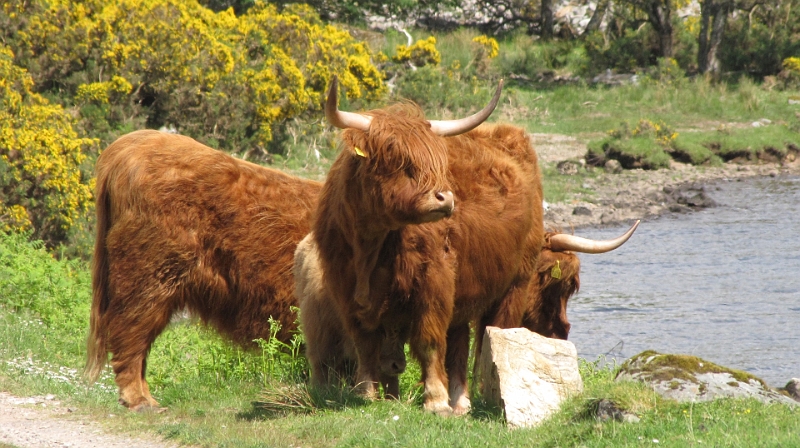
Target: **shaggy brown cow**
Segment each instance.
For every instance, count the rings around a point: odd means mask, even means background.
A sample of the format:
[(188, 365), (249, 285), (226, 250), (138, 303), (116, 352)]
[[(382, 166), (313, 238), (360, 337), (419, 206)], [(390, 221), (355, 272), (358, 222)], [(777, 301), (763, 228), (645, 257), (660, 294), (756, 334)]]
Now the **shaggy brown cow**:
[[(615, 239), (603, 241), (596, 241), (561, 233), (548, 232), (545, 236), (545, 245), (537, 262), (537, 274), (536, 281), (532, 282), (529, 297), (529, 305), (525, 313), (522, 326), (545, 337), (567, 340), (571, 326), (567, 317), (567, 307), (568, 299), (579, 290), (580, 284), (579, 274), (580, 262), (575, 252), (596, 254), (609, 252), (618, 248), (632, 236), (641, 221), (637, 220), (628, 231)], [(478, 334), (484, 334), (479, 330)], [(482, 336), (477, 340), (483, 340)]]
[[(304, 335), (305, 353), (311, 367), (311, 379), (315, 386), (320, 387), (336, 384), (343, 380), (353, 385), (355, 371), (356, 355), (355, 348), (352, 340), (342, 326), (342, 319), (333, 303), (327, 296), (323, 285), (318, 253), (313, 238), (313, 234), (308, 234), (298, 245), (295, 253), (294, 274), (301, 326)], [(380, 356), (380, 376), (386, 397), (399, 398), (398, 375), (404, 371), (406, 366), (404, 344), (408, 336), (402, 327), (393, 326), (383, 329), (383, 338)]]
[[(596, 254), (610, 252), (620, 247), (632, 236), (641, 221), (637, 220), (624, 234), (611, 240), (599, 241), (556, 232), (546, 232), (545, 243), (536, 263), (536, 273), (534, 281), (530, 283), (527, 298), (527, 306), (523, 318), (522, 326), (543, 336), (558, 339), (567, 340), (571, 326), (566, 313), (568, 299), (580, 289), (580, 261), (575, 252)], [(502, 326), (502, 322), (486, 314), (477, 327), (476, 335), (481, 335), (476, 338), (476, 359), (479, 358), (481, 344), (486, 326)], [(501, 303), (501, 307), (507, 304)]]
[(243, 161), (209, 148), (188, 137), (148, 130), (133, 132), (117, 139), (98, 157), (96, 194), (97, 234), (93, 264), (93, 297), (88, 344), (87, 376), (96, 380), (110, 353), (122, 404), (135, 410), (160, 406), (151, 396), (145, 376), (147, 354), (155, 338), (164, 330), (174, 312), (187, 309), (224, 335), (245, 346), (270, 335), (268, 317), (276, 318), (282, 325), (278, 338), (286, 342), (295, 328), (295, 314), (289, 307), (296, 305), (292, 272), (293, 256), (297, 243), (308, 233), (321, 184)]
[(373, 397), (379, 374), (382, 328), (392, 325), (409, 329), (411, 353), (421, 362), (425, 392), (425, 409), (439, 413), (465, 413), (470, 404), (462, 383), (448, 391), (448, 372), (466, 372), (469, 342), (469, 325), (503, 302), (513, 305), (502, 308), (506, 314), (493, 316), (507, 326), (520, 326), (526, 305), (525, 298), (544, 239), (541, 182), (537, 159), (524, 130), (505, 125), (475, 127), (488, 117), (498, 101), (500, 86), (489, 106), (477, 114), (454, 122), (428, 122), (413, 104), (401, 104), (362, 115), (338, 111), (335, 81), (329, 92), (326, 115), (332, 124), (345, 130), (342, 136), (344, 149), (333, 164), (321, 194), (314, 232), (326, 291), (337, 306), (348, 334), (353, 338), (358, 359), (356, 376), (364, 394)]

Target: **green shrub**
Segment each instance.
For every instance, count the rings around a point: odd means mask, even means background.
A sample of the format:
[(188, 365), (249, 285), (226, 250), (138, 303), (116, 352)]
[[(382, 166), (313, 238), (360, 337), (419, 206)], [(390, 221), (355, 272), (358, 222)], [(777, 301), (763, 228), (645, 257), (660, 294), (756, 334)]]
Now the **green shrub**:
[(618, 160), (622, 167), (628, 169), (638, 168), (647, 169), (655, 169), (669, 167), (670, 156), (666, 151), (678, 135), (670, 127), (661, 122), (654, 122), (643, 118), (632, 130), (626, 121), (618, 128), (608, 131), (608, 137), (588, 143), (587, 163), (594, 165), (601, 165), (610, 159)]
[(580, 41), (570, 40), (556, 40), (543, 42), (525, 34), (519, 33), (507, 37), (500, 42), (500, 51), (495, 63), (499, 72), (506, 76), (510, 74), (524, 75), (531, 79), (536, 79), (541, 74), (548, 72), (568, 75), (584, 75), (589, 74), (589, 61), (585, 47)]
[(86, 264), (80, 261), (58, 260), (48, 253), (41, 241), (28, 241), (29, 234), (0, 232), (0, 306), (16, 311), (29, 311), (35, 314), (46, 326), (57, 330), (58, 334), (68, 340), (73, 354), (86, 352), (84, 344), (88, 322), (90, 302), (90, 278)]
[[(762, 17), (757, 9), (755, 15), (739, 15), (736, 19), (729, 20), (719, 51), (719, 59), (724, 70), (740, 73), (744, 73), (750, 76), (760, 78), (765, 76), (778, 74), (782, 68), (782, 62), (785, 58), (800, 55), (800, 41), (796, 37), (800, 29), (800, 23), (797, 11), (790, 9), (774, 16)], [(777, 17), (786, 18), (786, 22), (779, 25), (771, 25), (767, 22), (777, 19)]]
[(432, 110), (431, 114), (436, 114), (439, 119), (447, 115), (456, 116), (474, 112), (483, 107), (491, 96), (494, 86), (480, 80), (476, 77), (460, 80), (456, 76), (432, 66), (425, 66), (413, 71), (409, 71), (397, 80), (397, 95), (415, 102), (428, 110)]
[(585, 39), (586, 50), (591, 74), (596, 74), (609, 68), (619, 72), (635, 72), (638, 68), (652, 66), (657, 62), (658, 52), (654, 34), (650, 26), (646, 25), (638, 29), (626, 29), (622, 35), (612, 39), (608, 43), (600, 31), (592, 33)]

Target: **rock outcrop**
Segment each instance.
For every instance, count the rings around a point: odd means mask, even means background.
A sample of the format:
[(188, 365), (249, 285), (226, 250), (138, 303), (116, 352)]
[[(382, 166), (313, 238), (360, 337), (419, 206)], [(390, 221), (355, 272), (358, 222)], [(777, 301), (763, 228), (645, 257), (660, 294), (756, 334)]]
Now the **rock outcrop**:
[(648, 384), (663, 397), (682, 402), (691, 401), (709, 401), (719, 398), (753, 398), (766, 403), (782, 403), (792, 405), (798, 405), (796, 401), (772, 389), (762, 380), (745, 372), (723, 367), (694, 356), (686, 355), (663, 354), (653, 351), (645, 351), (625, 361), (621, 366), (616, 378), (617, 381), (628, 380), (642, 381)]

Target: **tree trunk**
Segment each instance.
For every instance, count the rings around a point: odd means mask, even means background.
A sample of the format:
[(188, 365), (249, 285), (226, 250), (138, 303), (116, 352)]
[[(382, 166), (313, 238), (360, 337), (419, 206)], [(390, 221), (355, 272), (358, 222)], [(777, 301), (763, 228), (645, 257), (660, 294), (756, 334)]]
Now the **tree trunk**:
[(604, 17), (609, 4), (611, 0), (598, 0), (595, 11), (594, 11), (592, 16), (583, 33), (582, 32), (582, 36), (586, 36), (592, 32), (597, 31), (602, 23)]
[(544, 40), (549, 40), (553, 38), (554, 22), (552, 6), (552, 0), (541, 0), (541, 38)]
[(717, 53), (721, 42), (728, 16), (733, 8), (733, 2), (730, 0), (706, 0), (701, 3), (701, 26), (698, 44), (698, 69), (701, 74), (710, 73), (715, 76), (719, 74), (720, 70), (719, 61), (717, 57)]
[(670, 58), (673, 56), (673, 29), (671, 21), (671, 5), (669, 0), (648, 0), (645, 8), (651, 23), (658, 35), (661, 53), (661, 57)]

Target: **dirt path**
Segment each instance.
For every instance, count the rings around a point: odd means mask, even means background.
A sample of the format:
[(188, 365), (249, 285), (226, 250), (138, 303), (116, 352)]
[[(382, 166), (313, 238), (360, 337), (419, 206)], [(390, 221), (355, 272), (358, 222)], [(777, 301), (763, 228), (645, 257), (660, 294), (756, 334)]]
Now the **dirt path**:
[[(673, 163), (669, 170), (648, 171), (631, 170), (616, 174), (602, 172), (598, 177), (586, 181), (584, 187), (595, 192), (585, 198), (579, 197), (568, 203), (548, 204), (545, 214), (545, 222), (548, 227), (570, 232), (572, 228), (623, 223), (629, 224), (636, 219), (648, 219), (667, 213), (686, 212), (703, 205), (704, 183), (719, 179), (738, 179), (755, 176), (775, 176), (783, 174), (800, 174), (800, 160), (782, 166), (777, 164), (740, 165), (728, 164), (722, 167), (710, 168)], [(107, 432), (98, 424), (73, 414), (73, 410), (63, 406), (53, 396), (22, 398), (0, 392), (0, 447), (39, 448), (61, 447), (78, 448), (162, 448), (178, 446), (153, 436), (132, 437)], [(573, 137), (549, 134), (534, 134), (534, 141), (541, 164), (554, 166), (564, 160), (580, 160), (586, 153), (586, 146)]]
[(74, 410), (63, 406), (54, 396), (20, 398), (4, 392), (0, 392), (0, 447), (39, 448), (164, 448), (177, 447), (178, 445), (160, 440), (156, 437), (134, 437), (107, 432), (98, 424), (74, 415)]

